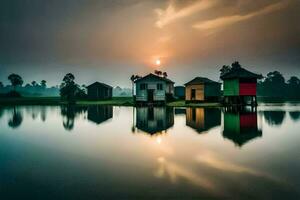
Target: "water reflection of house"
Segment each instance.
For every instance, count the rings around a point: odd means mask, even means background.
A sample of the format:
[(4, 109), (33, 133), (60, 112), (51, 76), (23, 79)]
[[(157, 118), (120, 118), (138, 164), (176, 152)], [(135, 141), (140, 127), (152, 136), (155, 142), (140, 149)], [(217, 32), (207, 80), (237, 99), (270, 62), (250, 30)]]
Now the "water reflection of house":
[(186, 108), (186, 125), (194, 129), (200, 133), (201, 132), (206, 131), (221, 124), (221, 112), (219, 109), (213, 108), (206, 109), (202, 108)]
[(112, 106), (102, 106), (96, 105), (98, 106), (89, 106), (88, 109), (88, 120), (93, 122), (97, 124), (99, 124), (113, 117), (113, 110)]
[(139, 107), (135, 109), (137, 110), (136, 114), (136, 127), (141, 130), (146, 132), (152, 135), (153, 134), (160, 133), (168, 129), (173, 126), (174, 122), (174, 109), (169, 107)]
[(258, 113), (244, 110), (242, 111), (225, 111), (224, 114), (224, 124), (223, 137), (233, 141), (236, 145), (241, 146), (253, 139), (258, 137), (262, 137), (262, 131), (258, 126), (257, 118), (257, 114)]

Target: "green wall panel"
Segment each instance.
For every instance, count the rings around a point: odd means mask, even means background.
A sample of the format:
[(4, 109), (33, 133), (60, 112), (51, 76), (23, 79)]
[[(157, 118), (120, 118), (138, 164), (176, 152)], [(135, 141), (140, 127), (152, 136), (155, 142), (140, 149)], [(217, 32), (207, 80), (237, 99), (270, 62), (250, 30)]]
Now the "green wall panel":
[(239, 80), (237, 79), (229, 79), (224, 81), (224, 96), (238, 96), (239, 94)]
[(232, 134), (235, 133), (233, 134), (237, 133), (240, 133), (240, 119), (239, 114), (229, 113), (224, 113), (224, 131)]

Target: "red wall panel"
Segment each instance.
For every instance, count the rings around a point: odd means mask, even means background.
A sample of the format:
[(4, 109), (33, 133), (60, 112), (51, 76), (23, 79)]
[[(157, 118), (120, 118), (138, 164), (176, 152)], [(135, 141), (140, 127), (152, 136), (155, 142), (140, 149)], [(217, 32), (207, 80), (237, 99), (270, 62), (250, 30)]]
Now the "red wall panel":
[(241, 128), (257, 128), (257, 117), (256, 113), (251, 113), (247, 114), (242, 114), (240, 117), (240, 124)]
[(256, 85), (258, 84), (254, 83), (240, 83), (239, 91), (240, 95), (245, 96), (256, 96), (256, 87), (257, 89)]

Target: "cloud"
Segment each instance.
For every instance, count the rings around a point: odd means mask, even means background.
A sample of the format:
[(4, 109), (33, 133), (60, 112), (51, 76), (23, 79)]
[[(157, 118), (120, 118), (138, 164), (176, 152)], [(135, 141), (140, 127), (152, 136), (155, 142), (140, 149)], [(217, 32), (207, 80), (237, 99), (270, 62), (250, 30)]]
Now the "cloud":
[(236, 23), (248, 20), (257, 16), (265, 15), (276, 11), (280, 10), (286, 6), (288, 1), (280, 1), (282, 2), (275, 3), (267, 6), (257, 11), (244, 15), (236, 15), (220, 17), (215, 19), (197, 23), (192, 26), (194, 28), (204, 30), (221, 28)]
[(197, 2), (178, 10), (175, 9), (175, 5), (174, 1), (170, 1), (170, 2), (168, 6), (165, 10), (161, 9), (155, 9), (156, 14), (157, 12), (158, 19), (155, 23), (156, 27), (161, 28), (165, 27), (167, 25), (176, 21), (177, 20), (190, 16), (200, 11), (206, 10), (216, 5), (217, 0), (202, 0)]

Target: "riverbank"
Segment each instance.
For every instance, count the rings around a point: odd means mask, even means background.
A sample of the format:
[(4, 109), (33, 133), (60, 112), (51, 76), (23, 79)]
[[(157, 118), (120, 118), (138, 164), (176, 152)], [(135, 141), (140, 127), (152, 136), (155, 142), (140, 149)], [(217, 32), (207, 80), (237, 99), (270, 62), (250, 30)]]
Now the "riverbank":
[[(60, 99), (62, 98), (56, 97), (23, 97), (21, 98), (0, 98), (0, 105), (66, 105), (69, 103)], [(113, 97), (112, 99), (108, 100), (95, 101), (89, 100), (78, 100), (75, 105), (100, 105), (123, 106), (134, 106), (133, 98), (131, 97)], [(192, 103), (186, 104), (184, 100), (179, 100), (173, 102), (167, 103), (167, 106), (176, 107), (220, 107), (223, 105), (222, 104), (215, 102), (217, 103), (207, 103), (209, 102), (201, 103)], [(267, 102), (269, 101), (259, 102), (259, 104), (262, 103), (267, 106), (269, 102), (272, 105), (276, 104), (278, 105), (282, 105), (282, 103), (295, 103), (299, 104), (300, 102), (299, 100), (296, 101), (294, 100), (290, 101), (273, 101)]]

